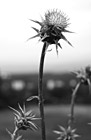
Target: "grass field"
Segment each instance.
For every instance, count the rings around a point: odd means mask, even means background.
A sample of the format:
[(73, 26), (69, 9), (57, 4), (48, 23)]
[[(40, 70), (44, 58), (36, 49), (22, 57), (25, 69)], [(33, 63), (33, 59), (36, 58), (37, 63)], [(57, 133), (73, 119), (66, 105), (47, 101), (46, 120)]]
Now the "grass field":
[[(55, 134), (54, 135), (53, 130), (59, 130), (58, 124), (59, 125), (61, 125), (65, 127), (67, 126), (68, 119), (68, 115), (70, 111), (70, 110), (69, 106), (65, 106), (62, 105), (58, 106), (46, 106), (45, 109), (46, 127), (47, 140), (57, 140), (55, 139), (59, 136)], [(75, 121), (74, 128), (77, 128), (77, 130), (76, 132), (82, 136), (76, 139), (78, 140), (91, 140), (91, 126), (87, 124), (90, 122), (91, 122), (91, 106), (76, 106), (75, 109)], [(6, 129), (7, 127), (12, 133), (14, 128), (13, 118), (13, 114), (11, 110), (7, 110), (5, 111), (0, 111), (0, 140), (10, 140), (10, 137), (6, 131)], [(27, 131), (21, 131), (20, 134), (23, 134), (23, 138), (26, 140), (41, 140), (40, 131), (40, 130), (36, 132), (32, 132), (29, 130)], [(33, 110), (37, 113), (38, 117), (39, 115), (38, 108), (36, 107), (35, 106)], [(35, 122), (40, 126), (40, 122), (39, 121)], [(30, 109), (32, 108), (31, 106)], [(28, 107), (27, 109), (29, 109)]]

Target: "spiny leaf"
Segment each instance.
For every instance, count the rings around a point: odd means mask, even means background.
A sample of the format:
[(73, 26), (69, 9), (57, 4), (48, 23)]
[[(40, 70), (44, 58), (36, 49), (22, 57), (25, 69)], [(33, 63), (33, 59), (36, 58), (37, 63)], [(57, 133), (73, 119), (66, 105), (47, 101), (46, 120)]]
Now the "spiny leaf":
[(62, 50), (62, 47), (59, 42), (58, 45)]
[(30, 128), (34, 130), (38, 130), (38, 129), (37, 125), (36, 125), (30, 121), (28, 121), (30, 125)]
[[(62, 137), (58, 137), (57, 140), (62, 140)], [(66, 140), (65, 138), (64, 140)]]
[(16, 117), (19, 121), (20, 117), (18, 114), (14, 113), (13, 113), (15, 117)]
[(19, 140), (23, 137), (21, 136), (19, 136), (15, 139), (18, 140)]
[(38, 99), (39, 101), (39, 97), (37, 96), (32, 96), (28, 98), (27, 101), (30, 101), (34, 99)]
[(9, 106), (9, 108), (15, 112), (20, 116), (21, 116), (20, 112), (15, 109), (14, 108)]
[(25, 104), (24, 102), (23, 107), (24, 115), (26, 113)]
[(73, 129), (72, 132), (73, 133), (77, 130), (75, 129)]
[(64, 127), (59, 125), (59, 128), (63, 131), (65, 131), (65, 128)]
[(24, 112), (22, 108), (18, 102), (18, 104), (19, 108), (22, 114), (22, 116), (24, 116)]
[(62, 132), (54, 130), (53, 132), (57, 134), (61, 134)]
[(40, 34), (38, 34), (34, 36), (29, 38), (27, 41), (29, 41), (29, 40), (40, 36)]
[(16, 116), (15, 115), (14, 121), (15, 125), (18, 124), (18, 121)]
[(42, 22), (36, 21), (37, 20), (28, 19), (40, 25), (41, 27), (43, 25)]
[(77, 134), (74, 134), (74, 138), (79, 137), (81, 136)]
[(56, 50), (58, 56), (58, 45), (56, 43)]
[(65, 36), (61, 34), (61, 38), (66, 41), (69, 45), (73, 47), (71, 43), (67, 40)]
[(42, 118), (31, 118), (31, 120), (40, 120)]
[(60, 43), (57, 42), (59, 41), (55, 41), (56, 47), (56, 51), (58, 56), (58, 45), (62, 50), (62, 48), (60, 44)]
[(31, 115), (32, 117), (33, 113), (32, 110), (30, 110), (24, 114), (26, 115), (24, 116), (30, 116)]
[(30, 27), (33, 28), (38, 34), (39, 32), (39, 30), (34, 27)]
[(35, 115), (35, 114), (31, 113), (29, 116), (25, 116), (28, 118), (26, 119), (30, 119), (36, 116)]
[(76, 33), (65, 29), (64, 29), (63, 32), (74, 33)]

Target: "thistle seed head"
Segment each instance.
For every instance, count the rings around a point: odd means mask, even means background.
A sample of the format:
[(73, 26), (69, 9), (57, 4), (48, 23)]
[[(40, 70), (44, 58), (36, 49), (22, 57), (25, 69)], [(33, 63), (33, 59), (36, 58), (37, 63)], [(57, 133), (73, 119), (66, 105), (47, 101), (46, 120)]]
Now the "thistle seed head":
[(65, 29), (68, 27), (69, 23), (68, 24), (69, 19), (68, 18), (65, 14), (60, 11), (56, 10), (53, 10), (49, 11), (49, 10), (45, 13), (45, 17), (43, 19), (42, 17), (42, 22), (41, 22), (34, 20), (30, 20), (40, 25), (41, 26), (40, 29), (36, 29), (35, 27), (32, 27), (37, 33), (38, 34), (30, 38), (31, 39), (36, 37), (40, 37), (40, 40), (43, 42), (47, 42), (49, 45), (54, 44), (56, 45), (56, 50), (58, 50), (58, 45), (61, 49), (62, 48), (60, 44), (60, 43), (57, 42), (61, 39), (65, 40), (68, 44), (72, 46), (72, 45), (66, 38), (62, 33), (63, 32), (67, 32), (72, 33), (72, 32)]
[(45, 19), (43, 20), (44, 24), (49, 25), (51, 25), (62, 28), (63, 29), (64, 29), (69, 25), (68, 20), (69, 20), (65, 14), (60, 11), (59, 12), (56, 8), (56, 10), (49, 11), (49, 9), (45, 14)]

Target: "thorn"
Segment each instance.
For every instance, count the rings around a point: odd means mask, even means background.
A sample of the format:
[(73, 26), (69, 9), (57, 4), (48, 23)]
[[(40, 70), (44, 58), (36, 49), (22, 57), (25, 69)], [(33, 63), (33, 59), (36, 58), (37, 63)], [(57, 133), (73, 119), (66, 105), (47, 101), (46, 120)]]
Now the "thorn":
[(9, 106), (9, 108), (15, 112), (20, 116), (21, 115), (20, 112), (13, 108)]
[(56, 51), (58, 57), (58, 47), (56, 43)]
[(59, 42), (58, 45), (62, 50), (62, 47)]
[(63, 32), (74, 33), (76, 33), (65, 29), (64, 29)]
[(27, 41), (29, 41), (29, 40), (40, 36), (40, 34), (38, 34), (34, 36), (29, 38)]
[(61, 38), (66, 41), (69, 45), (73, 47), (71, 43), (67, 40), (65, 36), (61, 34)]
[(38, 33), (39, 33), (39, 30), (34, 27), (30, 27), (33, 29)]
[(42, 22), (37, 21), (35, 20), (29, 19), (29, 20), (34, 22), (40, 25), (41, 27), (43, 25)]

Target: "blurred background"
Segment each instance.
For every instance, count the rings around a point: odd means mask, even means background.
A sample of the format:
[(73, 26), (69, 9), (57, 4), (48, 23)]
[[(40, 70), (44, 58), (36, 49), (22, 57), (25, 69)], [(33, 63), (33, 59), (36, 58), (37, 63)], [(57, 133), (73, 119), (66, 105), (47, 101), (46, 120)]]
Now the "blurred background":
[[(58, 57), (56, 53), (55, 45), (50, 45), (49, 50), (53, 50), (46, 53), (44, 69), (43, 86), (43, 91), (45, 99), (45, 112), (46, 116), (47, 136), (48, 139), (53, 139), (53, 140), (57, 138), (52, 132), (53, 129), (58, 129), (58, 124), (62, 124), (64, 127), (67, 123), (68, 117), (70, 110), (70, 104), (72, 92), (78, 81), (75, 77), (71, 72), (77, 70), (86, 66), (91, 65), (91, 38), (90, 40), (91, 32), (91, 0), (82, 1), (84, 0), (56, 0), (52, 1), (46, 0), (45, 1), (41, 0), (36, 1), (36, 0), (31, 1), (29, 0), (18, 0), (14, 1), (10, 0), (4, 0), (0, 2), (0, 140), (9, 140), (10, 138), (6, 131), (6, 127), (12, 132), (14, 128), (12, 112), (9, 110), (8, 106), (11, 106), (17, 108), (17, 104), (18, 102), (22, 105), (28, 97), (38, 94), (38, 75), (40, 58), (42, 49), (43, 43), (38, 41), (40, 39), (38, 38), (27, 41), (30, 37), (35, 36), (36, 32), (30, 27), (35, 27), (40, 29), (40, 26), (36, 24), (29, 20), (30, 19), (41, 21), (41, 17), (44, 17), (46, 11), (53, 9), (58, 9), (65, 13), (68, 16), (70, 25), (67, 29), (75, 33), (64, 33), (65, 37), (70, 41), (73, 47), (69, 46), (65, 41), (61, 40), (59, 41), (63, 49), (58, 48)], [(78, 130), (78, 133), (81, 133), (83, 140), (90, 140), (91, 136), (90, 129), (91, 127), (86, 124), (91, 121), (91, 95), (89, 95), (88, 87), (82, 84), (78, 91), (76, 99), (76, 107), (75, 111), (76, 117), (76, 122), (75, 126)], [(39, 112), (37, 107), (38, 101), (34, 100), (26, 103), (28, 110), (32, 106), (37, 114), (38, 116)], [(32, 140), (36, 139), (40, 139), (39, 131), (35, 135), (32, 131), (30, 136), (30, 131), (24, 134), (25, 140), (32, 136)]]
[[(6, 108), (9, 106), (16, 106), (17, 102), (23, 103), (28, 98), (31, 96), (35, 96), (38, 95), (38, 74), (30, 74), (26, 73), (28, 74), (15, 74), (5, 77), (0, 77), (0, 108)], [(57, 74), (47, 73), (49, 74), (44, 74), (43, 83), (43, 91), (45, 100), (45, 104), (49, 105), (60, 104), (70, 104), (71, 99), (72, 91), (75, 87), (78, 81), (72, 73), (65, 73)], [(89, 90), (87, 85), (81, 85), (78, 91), (77, 96), (76, 102), (79, 104), (91, 104), (91, 97), (89, 94)], [(31, 104), (35, 104), (38, 102), (35, 100), (31, 102)], [(29, 103), (30, 105), (30, 102)]]

